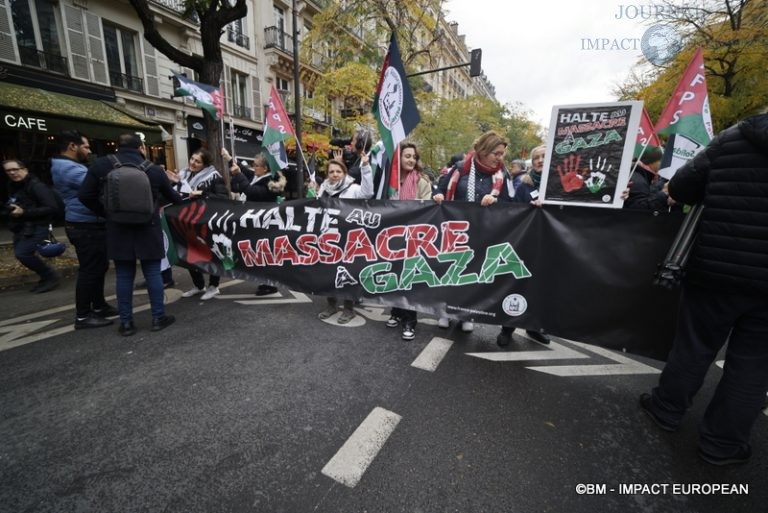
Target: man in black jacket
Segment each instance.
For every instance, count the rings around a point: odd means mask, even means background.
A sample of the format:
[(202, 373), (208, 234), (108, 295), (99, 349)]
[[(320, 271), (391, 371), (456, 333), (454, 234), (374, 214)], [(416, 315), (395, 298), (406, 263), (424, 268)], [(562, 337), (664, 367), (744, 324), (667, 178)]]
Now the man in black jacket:
[[(160, 270), (161, 260), (165, 254), (162, 230), (157, 206), (161, 195), (171, 202), (182, 203), (182, 198), (171, 186), (170, 182), (161, 166), (152, 165), (146, 170), (151, 186), (154, 203), (156, 207), (154, 216), (149, 224), (122, 224), (110, 219), (99, 199), (102, 181), (113, 168), (113, 161), (107, 156), (97, 158), (89, 168), (80, 190), (79, 199), (85, 206), (97, 214), (107, 218), (107, 256), (114, 261), (116, 274), (116, 290), (120, 320), (119, 333), (124, 336), (134, 335), (136, 330), (133, 320), (132, 301), (137, 258), (141, 264), (151, 305), (152, 321), (152, 331), (162, 330), (176, 320), (173, 316), (165, 314), (163, 299), (163, 285)], [(118, 150), (115, 155), (121, 163), (140, 165), (145, 161), (146, 148), (139, 134), (130, 133), (119, 136), (118, 143)]]
[(746, 119), (723, 131), (700, 153), (678, 171), (669, 183), (669, 193), (674, 200), (688, 204), (703, 203), (704, 209), (699, 231), (686, 272), (675, 340), (658, 386), (640, 398), (640, 405), (663, 430), (675, 431), (720, 349), (728, 341), (723, 375), (711, 400), (699, 428), (699, 455), (707, 462), (717, 465), (747, 462), (751, 454), (749, 439), (750, 431), (764, 404), (768, 385), (768, 113)]

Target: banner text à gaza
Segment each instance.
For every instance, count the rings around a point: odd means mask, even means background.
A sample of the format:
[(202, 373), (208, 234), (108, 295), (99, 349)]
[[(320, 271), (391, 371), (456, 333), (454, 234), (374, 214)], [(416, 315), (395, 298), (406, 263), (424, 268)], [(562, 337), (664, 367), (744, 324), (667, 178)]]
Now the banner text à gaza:
[[(301, 265), (353, 263), (358, 257), (372, 263), (360, 271), (359, 280), (366, 292), (377, 294), (410, 289), (414, 284), (423, 283), (429, 287), (468, 285), (478, 283), (492, 283), (497, 275), (511, 274), (520, 279), (533, 276), (508, 242), (488, 246), (479, 273), (465, 273), (466, 269), (474, 259), (475, 250), (468, 245), (470, 223), (466, 221), (447, 221), (438, 226), (428, 224), (398, 225), (385, 228), (372, 240), (364, 228), (350, 229), (344, 242), (337, 228), (339, 209), (319, 207), (304, 207), (305, 219), (298, 225), (293, 207), (286, 207), (283, 212), (276, 206), (270, 209), (250, 210), (241, 216), (238, 223), (241, 227), (266, 228), (302, 232), (293, 244), (287, 235), (269, 238), (239, 240), (236, 244), (245, 267), (281, 266), (286, 263)], [(365, 227), (376, 228), (379, 223), (378, 215), (355, 208), (346, 218), (347, 222)], [(442, 274), (435, 272), (429, 261), (450, 265)], [(403, 261), (399, 275), (391, 271), (393, 261)]]

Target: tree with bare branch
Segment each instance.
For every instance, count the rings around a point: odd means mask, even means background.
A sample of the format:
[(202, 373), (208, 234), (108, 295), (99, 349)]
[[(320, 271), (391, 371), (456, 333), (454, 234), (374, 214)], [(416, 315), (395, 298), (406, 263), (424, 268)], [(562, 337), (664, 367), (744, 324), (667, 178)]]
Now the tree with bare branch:
[[(246, 0), (185, 0), (183, 17), (198, 19), (203, 55), (194, 55), (186, 53), (163, 37), (157, 28), (156, 16), (150, 9), (149, 0), (129, 0), (141, 21), (144, 31), (144, 38), (155, 48), (175, 63), (197, 72), (200, 82), (216, 86), (220, 84), (224, 67), (220, 39), (227, 25), (246, 16), (247, 12)], [(220, 162), (219, 150), (223, 145), (219, 124), (209, 116), (203, 116), (206, 124), (209, 148), (217, 158), (218, 168), (222, 170), (229, 188), (229, 176), (227, 166)]]

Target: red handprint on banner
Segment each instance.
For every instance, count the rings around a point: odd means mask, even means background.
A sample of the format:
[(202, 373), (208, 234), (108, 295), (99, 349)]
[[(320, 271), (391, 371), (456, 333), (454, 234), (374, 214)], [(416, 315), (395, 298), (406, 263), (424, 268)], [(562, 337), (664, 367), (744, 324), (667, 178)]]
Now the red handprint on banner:
[(584, 183), (584, 177), (587, 173), (588, 169), (579, 170), (581, 156), (571, 155), (562, 162), (562, 164), (557, 164), (556, 169), (560, 178), (561, 184), (565, 192), (571, 192), (580, 189)]
[(171, 224), (175, 230), (182, 236), (187, 246), (187, 250), (186, 261), (191, 264), (202, 262), (210, 262), (213, 258), (213, 254), (205, 239), (208, 233), (208, 227), (205, 223), (199, 226), (197, 224), (205, 211), (206, 206), (204, 202), (194, 201), (181, 210), (178, 217), (170, 219)]

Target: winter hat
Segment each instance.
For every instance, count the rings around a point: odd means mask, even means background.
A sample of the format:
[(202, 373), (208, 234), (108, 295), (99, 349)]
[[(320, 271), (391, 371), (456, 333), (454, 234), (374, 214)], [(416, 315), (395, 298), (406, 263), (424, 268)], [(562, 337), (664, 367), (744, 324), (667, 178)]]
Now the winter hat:
[(663, 155), (662, 151), (659, 147), (655, 146), (648, 146), (643, 153), (640, 158), (640, 160), (643, 164), (650, 165), (661, 160)]

